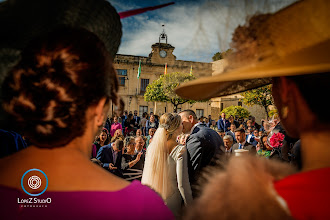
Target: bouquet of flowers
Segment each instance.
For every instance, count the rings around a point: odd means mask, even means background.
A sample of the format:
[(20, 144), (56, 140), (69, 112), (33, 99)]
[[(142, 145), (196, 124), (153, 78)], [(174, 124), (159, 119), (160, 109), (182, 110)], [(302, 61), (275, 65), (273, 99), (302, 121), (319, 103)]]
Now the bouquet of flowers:
[(274, 148), (281, 148), (283, 144), (284, 136), (285, 138), (284, 134), (283, 134), (279, 132), (277, 133), (273, 133), (271, 137), (269, 139), (269, 144)]

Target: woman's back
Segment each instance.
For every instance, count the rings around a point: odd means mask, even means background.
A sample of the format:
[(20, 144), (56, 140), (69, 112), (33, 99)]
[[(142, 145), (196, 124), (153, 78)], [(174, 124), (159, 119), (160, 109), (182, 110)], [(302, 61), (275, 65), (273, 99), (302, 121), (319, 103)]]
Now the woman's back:
[[(2, 195), (0, 199), (0, 212), (6, 215), (3, 219), (16, 219), (19, 217), (30, 219), (37, 214), (39, 219), (94, 219), (98, 217), (115, 219), (128, 218), (136, 218), (145, 219), (149, 216), (164, 216), (164, 219), (172, 218), (171, 214), (160, 197), (155, 194), (152, 190), (136, 181), (130, 184), (123, 180), (112, 175), (100, 167), (90, 162), (89, 159), (70, 151), (70, 149), (61, 148), (57, 149), (39, 149), (34, 147), (30, 147), (13, 155), (0, 160), (0, 194)], [(31, 168), (37, 167), (47, 175), (48, 181), (48, 186), (46, 191), (42, 195), (34, 197), (28, 195), (22, 191), (21, 183), (21, 179), (25, 172)], [(33, 202), (37, 199), (46, 199), (51, 198), (51, 203)], [(131, 203), (134, 209), (129, 212), (125, 212), (126, 206)], [(14, 163), (10, 166), (5, 165), (10, 161), (20, 161), (20, 163)], [(30, 203), (21, 203), (26, 198), (32, 198)], [(22, 167), (20, 164), (26, 164)]]

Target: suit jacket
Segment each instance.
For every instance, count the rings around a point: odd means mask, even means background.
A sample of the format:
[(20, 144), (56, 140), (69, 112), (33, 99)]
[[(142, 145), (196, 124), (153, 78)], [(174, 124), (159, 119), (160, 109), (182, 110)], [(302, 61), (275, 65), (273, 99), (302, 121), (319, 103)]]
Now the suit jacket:
[(217, 123), (218, 128), (219, 130), (223, 130), (225, 132), (229, 130), (230, 124), (230, 123), (226, 118), (225, 123), (226, 124), (224, 124), (222, 119), (219, 119)]
[(186, 143), (188, 154), (189, 164), (188, 162), (189, 179), (191, 184), (195, 184), (199, 173), (201, 169), (211, 164), (212, 161), (215, 157), (225, 153), (219, 147), (224, 145), (222, 139), (217, 132), (209, 128), (204, 124), (198, 124), (193, 130), (189, 137), (187, 138)]
[[(256, 154), (256, 147), (246, 141), (245, 142), (243, 148), (243, 149), (248, 150), (249, 150), (249, 153), (254, 154)], [(234, 150), (235, 150), (239, 148), (239, 143), (235, 143), (232, 147), (232, 150), (234, 154)]]
[[(115, 162), (113, 159), (113, 152), (111, 144), (107, 145), (106, 145), (100, 148), (97, 154), (97, 157), (95, 157), (103, 163), (103, 168), (107, 169), (107, 170), (116, 175), (122, 177), (121, 160), (122, 162), (122, 153), (121, 151), (117, 153), (117, 157)], [(115, 165), (113, 166), (118, 168), (114, 170), (110, 170), (109, 168), (109, 164), (111, 163)]]
[[(139, 128), (140, 126), (140, 121), (142, 119), (138, 116), (137, 115), (135, 119), (135, 116), (133, 116), (134, 123), (134, 127)], [(135, 122), (137, 122), (136, 126), (135, 123)]]

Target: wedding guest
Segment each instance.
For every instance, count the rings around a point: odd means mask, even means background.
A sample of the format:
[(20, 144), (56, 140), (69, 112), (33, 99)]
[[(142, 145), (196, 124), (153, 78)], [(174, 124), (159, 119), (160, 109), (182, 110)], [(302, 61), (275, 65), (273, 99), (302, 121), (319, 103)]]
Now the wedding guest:
[(135, 166), (140, 160), (143, 153), (142, 152), (138, 153), (135, 152), (135, 147), (136, 145), (135, 138), (131, 136), (127, 136), (129, 137), (126, 137), (124, 143), (126, 151), (127, 150), (125, 154), (123, 154), (122, 158), (121, 167), (123, 171), (123, 175), (126, 180), (130, 181), (137, 180), (141, 180), (142, 174), (143, 169), (139, 169)]
[(251, 123), (252, 121), (251, 126), (252, 126), (256, 128), (258, 130), (262, 127), (257, 123), (255, 122), (255, 118), (253, 115), (251, 118)]
[(147, 134), (146, 128), (146, 124), (148, 120), (147, 117), (148, 119), (148, 115), (145, 111), (142, 116), (141, 122), (141, 126), (142, 134), (143, 136), (147, 136), (148, 132)]
[(116, 141), (112, 143), (102, 147), (100, 149), (98, 152), (96, 159), (100, 160), (103, 164), (103, 168), (104, 168), (119, 177), (122, 177), (121, 161), (122, 157), (123, 141), (121, 140), (116, 140)]
[(114, 116), (113, 120), (113, 124), (111, 126), (110, 133), (111, 137), (113, 137), (117, 129), (118, 131), (119, 129), (122, 130), (122, 126), (118, 121), (118, 117), (116, 116)]
[(142, 130), (141, 129), (137, 129), (136, 132), (136, 136), (142, 136)]
[(152, 128), (157, 129), (158, 127), (158, 122), (156, 120), (155, 115), (151, 114), (150, 113), (150, 118), (146, 123), (146, 130), (149, 134), (149, 130)]
[(113, 137), (112, 137), (110, 142), (112, 143), (119, 139), (120, 140), (124, 141), (122, 140), (124, 140), (124, 136), (121, 130), (119, 129), (117, 130), (116, 130)]
[(223, 130), (219, 130), (219, 128), (217, 131), (218, 135), (222, 138), (225, 136), (225, 132)]
[(232, 147), (234, 142), (232, 136), (230, 135), (226, 135), (223, 137), (224, 147), (225, 149), (222, 150), (226, 153), (225, 154), (226, 161), (228, 161), (233, 154), (233, 152)]
[(240, 149), (249, 150), (250, 153), (255, 155), (256, 153), (256, 147), (246, 141), (246, 139), (245, 130), (243, 128), (239, 128), (235, 130), (235, 136), (237, 141), (238, 142), (234, 144), (232, 149), (233, 149), (234, 152), (236, 149)]
[(250, 132), (251, 133), (247, 135), (246, 140), (246, 141), (254, 146), (256, 146), (258, 143), (256, 139), (258, 137), (258, 133), (259, 134), (257, 129), (253, 130), (251, 127)]
[[(91, 144), (95, 136), (103, 125), (109, 109), (109, 103), (119, 103), (117, 74), (113, 67), (111, 57), (104, 44), (97, 35), (85, 29), (69, 27), (55, 30), (48, 24), (47, 29), (48, 33), (33, 39), (20, 54), (21, 58), (6, 77), (2, 86), (2, 106), (7, 113), (12, 116), (11, 121), (21, 128), (31, 141), (32, 145), (8, 157), (0, 159), (0, 207), (1, 219), (97, 219), (108, 215), (115, 219), (121, 218), (125, 209), (124, 204), (134, 206), (133, 213), (126, 213), (126, 217), (142, 219), (151, 216), (158, 218), (171, 218), (171, 215), (157, 194), (137, 182), (129, 183), (111, 174), (90, 161)], [(119, 16), (109, 2), (94, 0), (81, 2), (78, 8), (90, 15), (90, 24), (94, 23), (94, 10), (99, 11), (101, 22), (96, 22), (106, 34), (110, 29), (117, 34), (103, 39), (111, 39), (109, 43), (116, 49), (119, 45), (121, 32)], [(22, 191), (21, 178), (25, 178), (26, 183), (35, 173), (42, 179), (40, 188), (45, 190), (40, 198), (52, 198), (51, 204), (46, 207), (34, 211), (17, 203), (17, 199), (27, 197), (26, 193)], [(10, 10), (4, 14), (11, 14), (25, 6), (24, 10), (31, 11), (42, 9), (49, 12), (48, 16), (58, 13), (61, 15), (53, 17), (54, 21), (69, 20), (70, 15), (65, 9), (75, 10), (71, 1), (65, 1), (57, 0), (56, 4), (61, 11), (53, 10), (54, 5), (41, 0), (39, 6), (32, 3), (24, 4), (20, 1), (11, 2), (10, 9), (1, 4), (2, 11)], [(25, 191), (36, 195), (34, 190), (25, 186)], [(79, 14), (75, 14), (75, 24), (80, 23)], [(29, 172), (31, 167), (42, 170)], [(93, 3), (93, 11), (89, 8)], [(46, 179), (50, 180), (48, 185)]]
[(133, 115), (134, 114), (129, 114), (124, 124), (125, 124), (125, 130), (124, 134), (125, 136), (130, 135), (134, 136), (132, 135), (134, 135), (135, 127), (135, 121)]
[(223, 111), (223, 113), (221, 113), (221, 116), (217, 123), (218, 129), (219, 130), (223, 130), (224, 132), (228, 131), (230, 124), (228, 120), (226, 119), (226, 115)]
[(234, 143), (238, 142), (236, 141), (235, 132), (236, 128), (235, 124), (231, 124), (230, 126), (230, 130), (226, 132), (226, 135), (231, 135), (233, 138)]
[(217, 124), (216, 126), (216, 122), (217, 121), (213, 120), (212, 119), (211, 124), (209, 127), (213, 130), (217, 131), (218, 129)]
[(239, 122), (235, 120), (233, 115), (229, 115), (231, 116), (228, 118), (228, 120), (230, 124), (230, 125), (234, 124), (236, 128), (239, 127)]
[(156, 129), (154, 128), (150, 128), (149, 131), (149, 135), (147, 136), (146, 147), (147, 149), (156, 131)]
[(133, 116), (134, 122), (134, 126), (136, 129), (140, 128), (140, 122), (141, 118), (136, 114), (138, 114), (137, 110), (134, 110), (134, 118)]
[(268, 138), (267, 135), (263, 135), (260, 139), (260, 148), (257, 152), (258, 155), (269, 159), (276, 159), (280, 160), (281, 159), (280, 154), (279, 152), (268, 144), (267, 139)]
[(110, 140), (108, 133), (108, 130), (105, 128), (103, 128), (100, 134), (96, 140), (97, 141), (93, 144), (92, 151), (92, 158), (96, 158), (97, 153), (101, 147), (102, 147), (109, 144)]

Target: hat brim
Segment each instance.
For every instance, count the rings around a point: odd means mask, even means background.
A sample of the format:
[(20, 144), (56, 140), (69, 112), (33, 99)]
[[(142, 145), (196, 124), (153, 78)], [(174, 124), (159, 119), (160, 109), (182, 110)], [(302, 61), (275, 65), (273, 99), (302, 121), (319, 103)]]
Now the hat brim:
[(271, 77), (291, 76), (317, 73), (328, 72), (330, 71), (330, 40), (326, 41), (304, 49), (283, 57), (281, 58), (258, 62), (253, 65), (243, 67), (209, 77), (205, 77), (182, 84), (176, 89), (176, 93), (183, 98), (195, 100), (202, 100), (239, 93), (248, 90), (260, 87), (271, 83)]

